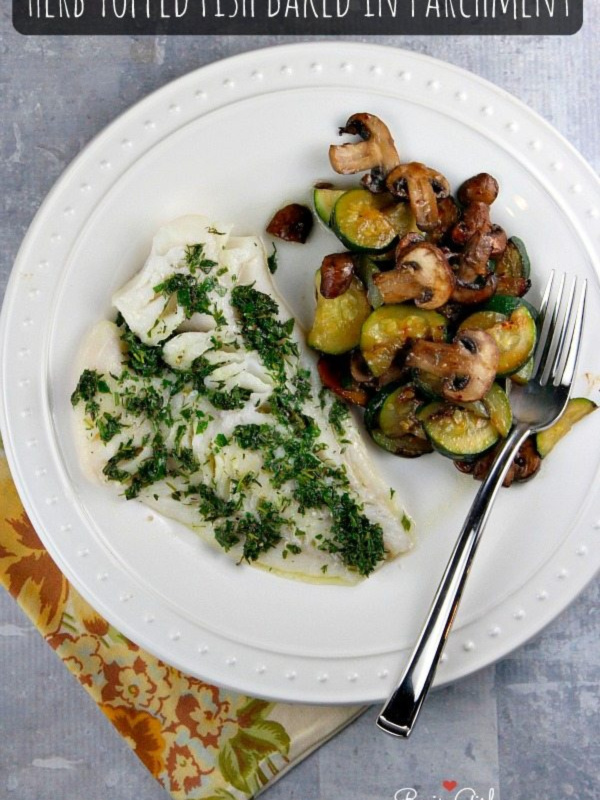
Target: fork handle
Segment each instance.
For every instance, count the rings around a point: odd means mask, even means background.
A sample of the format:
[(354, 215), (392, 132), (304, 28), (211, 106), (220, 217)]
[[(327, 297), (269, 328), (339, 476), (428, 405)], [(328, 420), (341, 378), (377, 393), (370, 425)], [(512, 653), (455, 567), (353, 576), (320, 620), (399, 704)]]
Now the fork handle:
[(377, 726), (394, 736), (409, 737), (435, 674), (440, 657), (453, 623), (472, 562), (493, 502), (516, 453), (523, 442), (532, 431), (528, 426), (515, 425), (497, 455), (486, 478), (477, 493), (453, 551), (408, 664), (397, 686), (384, 706), (377, 720)]

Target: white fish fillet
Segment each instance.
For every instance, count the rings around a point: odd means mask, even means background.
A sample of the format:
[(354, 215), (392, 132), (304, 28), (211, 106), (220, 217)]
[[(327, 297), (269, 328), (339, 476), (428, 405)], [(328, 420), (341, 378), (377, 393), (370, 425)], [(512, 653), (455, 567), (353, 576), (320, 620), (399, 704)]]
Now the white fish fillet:
[[(199, 511), (199, 496), (188, 489), (203, 482), (223, 503), (244, 496), (240, 506), (228, 516), (258, 515), (262, 502), (271, 503), (286, 521), (280, 527), (281, 540), (250, 563), (296, 578), (318, 581), (355, 583), (361, 576), (345, 564), (340, 555), (321, 548), (330, 530), (333, 516), (327, 507), (302, 510), (293, 495), (293, 480), (275, 487), (262, 451), (240, 447), (233, 432), (246, 425), (278, 425), (268, 403), (277, 382), (256, 351), (247, 348), (231, 298), (232, 287), (250, 285), (277, 301), (280, 321), (291, 318), (273, 283), (261, 241), (255, 237), (230, 238), (228, 229), (197, 215), (179, 219), (158, 231), (145, 266), (112, 299), (131, 330), (146, 344), (162, 348), (162, 358), (170, 369), (165, 375), (171, 381), (201, 358), (209, 371), (203, 381), (207, 391), (228, 392), (245, 389), (243, 407), (230, 410), (217, 409), (206, 395), (188, 384), (170, 396), (164, 386), (165, 376), (118, 380), (127, 365), (127, 349), (116, 324), (104, 320), (94, 326), (81, 348), (78, 367), (101, 374), (108, 390), (95, 395), (99, 406), (93, 421), (80, 401), (76, 406), (76, 433), (81, 461), (89, 476), (123, 492), (123, 484), (108, 479), (103, 470), (130, 440), (137, 445), (135, 455), (117, 466), (132, 474), (153, 454), (153, 438), (159, 430), (171, 455), (185, 449), (193, 458), (195, 467), (179, 475), (176, 468), (167, 477), (140, 489), (138, 499), (162, 514), (194, 529), (211, 545), (218, 547), (214, 529), (228, 518), (207, 519)], [(320, 386), (312, 355), (297, 327), (292, 334), (300, 355), (286, 358), (286, 376), (291, 380), (299, 366), (309, 370), (312, 398), (305, 401), (301, 411), (318, 425), (322, 469), (344, 465), (349, 496), (361, 504), (368, 522), (381, 526), (387, 561), (411, 548), (410, 521), (397, 499), (376, 471), (352, 417), (344, 422), (344, 437), (339, 437), (328, 418), (333, 397), (326, 398), (323, 409), (317, 398)], [(188, 319), (175, 297), (157, 293), (154, 288), (174, 274), (189, 275), (185, 248), (202, 243), (204, 256), (217, 264), (209, 273), (218, 276), (219, 289), (211, 294), (211, 313), (195, 313)], [(120, 394), (153, 391), (169, 403), (169, 418), (158, 422), (127, 410)], [(96, 422), (106, 417), (120, 420), (118, 430), (103, 440)], [(227, 551), (237, 562), (243, 558), (243, 541)], [(242, 491), (238, 485), (251, 472), (254, 480)]]

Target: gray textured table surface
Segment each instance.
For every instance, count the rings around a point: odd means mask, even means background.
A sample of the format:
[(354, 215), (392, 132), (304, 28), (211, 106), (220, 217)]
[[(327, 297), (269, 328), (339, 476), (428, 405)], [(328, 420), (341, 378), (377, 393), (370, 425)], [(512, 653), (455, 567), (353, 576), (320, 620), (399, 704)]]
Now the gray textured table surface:
[[(445, 794), (441, 784), (446, 778), (474, 788), (480, 797), (507, 800), (591, 800), (600, 796), (600, 647), (598, 633), (599, 582), (594, 583), (547, 629), (513, 656), (431, 696), (417, 731), (408, 743), (394, 740), (375, 732), (373, 710), (309, 758), (267, 793), (269, 800), (391, 799), (401, 787), (415, 787), (423, 799)], [(4, 287), (22, 237), (45, 194), (78, 151), (114, 117), (150, 91), (199, 66), (242, 51), (277, 43), (276, 37), (74, 38), (22, 38), (11, 29), (8, 3), (3, 3), (0, 49), (2, 190), (0, 237), (0, 293)], [(167, 797), (4, 592), (0, 594), (0, 797), (27, 800), (80, 797), (89, 800), (163, 800)], [(600, 169), (600, 57), (596, 48), (600, 31), (600, 2), (587, 0), (584, 30), (572, 38), (532, 38), (372, 37), (372, 41), (417, 50), (470, 69), (516, 95), (554, 124), (596, 168)]]

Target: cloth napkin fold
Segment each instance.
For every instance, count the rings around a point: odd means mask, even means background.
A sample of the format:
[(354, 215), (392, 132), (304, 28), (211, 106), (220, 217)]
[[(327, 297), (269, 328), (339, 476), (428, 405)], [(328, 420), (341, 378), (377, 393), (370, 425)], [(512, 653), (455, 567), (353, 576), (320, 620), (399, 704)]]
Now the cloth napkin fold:
[(362, 707), (329, 707), (274, 703), (226, 691), (184, 674), (144, 651), (108, 623), (70, 585), (46, 551), (24, 511), (10, 475), (4, 454), (0, 449), (0, 581), (95, 702), (155, 778), (177, 800), (245, 800), (256, 796), (361, 713)]

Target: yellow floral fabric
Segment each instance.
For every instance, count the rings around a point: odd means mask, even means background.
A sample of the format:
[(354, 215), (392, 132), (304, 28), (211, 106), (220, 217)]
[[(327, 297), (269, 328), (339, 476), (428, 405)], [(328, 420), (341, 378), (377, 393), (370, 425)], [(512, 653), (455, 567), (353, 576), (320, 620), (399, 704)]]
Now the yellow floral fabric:
[(66, 580), (41, 543), (20, 502), (3, 454), (0, 450), (0, 583), (6, 588), (150, 772), (176, 800), (243, 800), (254, 797), (288, 769), (358, 715), (360, 707), (330, 708), (272, 703), (225, 691), (184, 674), (147, 653), (117, 631), (86, 602)]

